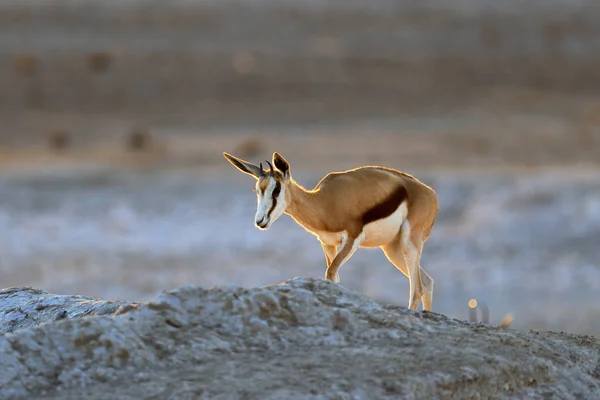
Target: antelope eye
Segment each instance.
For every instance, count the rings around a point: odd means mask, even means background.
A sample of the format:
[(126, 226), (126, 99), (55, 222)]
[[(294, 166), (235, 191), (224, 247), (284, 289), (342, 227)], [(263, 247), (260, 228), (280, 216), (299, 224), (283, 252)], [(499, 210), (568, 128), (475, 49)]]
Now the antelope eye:
[(281, 189), (278, 185), (277, 187), (275, 187), (272, 194), (273, 194), (273, 197), (277, 197), (280, 193)]

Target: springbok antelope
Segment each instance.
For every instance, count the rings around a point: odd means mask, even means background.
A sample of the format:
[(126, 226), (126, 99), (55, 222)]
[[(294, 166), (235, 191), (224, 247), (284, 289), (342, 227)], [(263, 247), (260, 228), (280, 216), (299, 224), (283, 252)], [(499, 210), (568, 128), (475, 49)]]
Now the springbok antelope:
[(408, 309), (417, 310), (419, 300), (423, 300), (423, 310), (432, 311), (433, 279), (419, 266), (422, 249), (432, 230), (438, 210), (437, 196), (434, 190), (410, 175), (390, 168), (375, 166), (365, 166), (341, 172), (330, 172), (311, 190), (307, 190), (292, 179), (290, 165), (279, 153), (275, 152), (272, 157), (272, 163), (266, 161), (270, 169), (264, 170), (261, 162), (259, 166), (223, 152), (226, 159), (239, 170), (254, 177), (257, 181), (255, 187), (258, 203), (255, 218), (255, 226), (265, 231), (284, 213), (290, 215), (295, 221), (320, 240), (327, 262), (326, 279), (339, 283), (338, 270), (354, 253), (359, 247), (381, 247), (389, 261), (409, 279), (410, 292)]

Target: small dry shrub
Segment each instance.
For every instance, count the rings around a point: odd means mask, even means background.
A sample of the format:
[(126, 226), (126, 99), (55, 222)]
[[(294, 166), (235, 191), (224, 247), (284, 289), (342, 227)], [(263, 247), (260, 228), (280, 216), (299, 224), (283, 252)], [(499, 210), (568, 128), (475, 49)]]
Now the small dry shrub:
[(32, 76), (35, 72), (38, 65), (38, 61), (36, 56), (32, 54), (18, 54), (13, 57), (13, 69), (16, 74), (20, 76)]
[(112, 63), (112, 56), (105, 52), (96, 52), (88, 55), (87, 60), (88, 67), (95, 73), (100, 73), (105, 72), (109, 68)]
[(244, 157), (249, 158), (258, 156), (264, 150), (264, 146), (262, 140), (255, 138), (249, 138), (245, 139), (238, 144), (236, 148), (236, 154), (243, 158)]
[(128, 135), (127, 139), (126, 146), (129, 151), (134, 151), (136, 152), (149, 150), (152, 144), (152, 136), (149, 131), (145, 128), (136, 128)]
[(498, 30), (495, 26), (485, 25), (480, 28), (479, 33), (479, 37), (482, 42), (486, 47), (490, 48), (494, 48), (499, 46), (500, 42), (500, 34)]
[(50, 133), (47, 137), (48, 146), (50, 150), (55, 151), (63, 151), (69, 147), (71, 140), (69, 132), (65, 130), (58, 130)]

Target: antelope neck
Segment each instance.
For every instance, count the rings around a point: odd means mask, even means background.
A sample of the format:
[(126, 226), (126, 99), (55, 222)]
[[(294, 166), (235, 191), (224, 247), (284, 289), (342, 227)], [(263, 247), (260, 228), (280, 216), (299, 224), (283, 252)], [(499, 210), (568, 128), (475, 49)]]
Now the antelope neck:
[(320, 229), (322, 224), (318, 214), (320, 212), (320, 208), (318, 204), (318, 192), (315, 192), (307, 190), (292, 180), (288, 187), (290, 198), (290, 203), (285, 211), (285, 213), (289, 215), (302, 226), (312, 231)]

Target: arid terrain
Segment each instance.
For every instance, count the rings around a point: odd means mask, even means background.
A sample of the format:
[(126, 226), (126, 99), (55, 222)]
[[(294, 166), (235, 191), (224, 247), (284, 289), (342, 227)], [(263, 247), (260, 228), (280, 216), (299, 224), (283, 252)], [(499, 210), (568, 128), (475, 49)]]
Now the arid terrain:
[[(164, 5), (142, 1), (125, 3), (9, 2), (1, 4), (0, 65), (0, 121), (0, 281), (3, 286), (31, 286), (53, 292), (142, 301), (185, 283), (263, 285), (298, 276), (323, 277), (324, 259), (317, 240), (284, 216), (268, 233), (256, 230), (251, 222), (255, 202), (250, 181), (222, 159), (223, 150), (258, 163), (279, 150), (292, 164), (294, 177), (309, 188), (328, 172), (369, 164), (387, 165), (413, 174), (438, 190), (441, 214), (424, 253), (424, 266), (436, 278), (435, 310), (466, 319), (469, 298), (488, 304), (493, 321), (513, 312), (516, 327), (599, 333), (600, 246), (596, 243), (600, 230), (600, 90), (598, 83), (600, 32), (594, 1), (540, 3), (514, 9), (509, 1), (486, 10), (482, 2), (464, 1), (450, 7), (443, 2), (395, 4), (381, 0), (366, 8), (357, 3), (336, 1), (313, 3), (192, 3), (181, 0)], [(341, 272), (342, 283), (379, 301), (406, 304), (408, 281), (376, 250), (360, 250)], [(141, 151), (127, 150), (127, 137), (135, 130), (152, 139)], [(50, 150), (47, 137), (61, 131), (70, 139), (65, 149)]]
[(328, 281), (297, 278), (275, 285), (247, 289), (235, 286), (208, 289), (190, 285), (161, 294), (154, 302), (143, 304), (99, 301), (95, 299), (53, 295), (35, 290), (0, 290), (0, 332), (14, 332), (0, 336), (0, 395), (6, 399), (345, 399), (393, 398), (422, 399), (487, 398), (536, 398), (585, 399), (596, 398), (600, 392), (600, 356), (597, 337), (559, 333), (507, 330), (485, 324), (471, 324), (437, 314), (408, 311), (401, 307), (380, 305), (353, 291)]
[[(478, 393), (481, 398), (591, 398), (598, 395), (600, 311), (600, 2), (593, 0), (561, 1), (390, 1), (203, 1), (55, 1), (22, 0), (1, 2), (0, 8), (0, 288), (31, 287), (54, 294), (91, 296), (119, 302), (145, 302), (172, 297), (200, 296), (219, 309), (236, 284), (255, 294), (296, 285), (301, 305), (291, 314), (307, 316), (314, 311), (314, 295), (329, 315), (358, 307), (350, 333), (334, 337), (330, 350), (330, 319), (279, 326), (296, 344), (246, 342), (238, 336), (268, 320), (257, 308), (205, 315), (197, 303), (178, 304), (164, 316), (147, 304), (129, 323), (128, 314), (114, 316), (104, 309), (101, 316), (80, 320), (75, 310), (56, 321), (22, 313), (21, 304), (1, 314), (0, 355), (0, 386), (9, 381), (14, 395), (100, 399), (112, 387), (123, 398), (205, 398), (333, 398), (365, 398), (370, 392), (393, 398), (431, 399)], [(280, 151), (290, 162), (295, 179), (309, 188), (328, 172), (372, 163), (402, 169), (432, 186), (439, 195), (440, 211), (431, 237), (425, 246), (421, 265), (435, 278), (434, 315), (407, 312), (408, 280), (376, 249), (360, 249), (340, 271), (340, 287), (313, 279), (325, 276), (325, 260), (318, 240), (285, 216), (264, 233), (253, 226), (255, 201), (251, 179), (235, 170), (222, 156), (223, 150), (257, 163)], [(512, 313), (511, 331), (465, 322), (470, 298), (489, 308), (491, 325)], [(104, 343), (68, 347), (85, 330), (106, 333), (116, 345), (104, 352)], [(35, 357), (52, 342), (70, 349), (73, 368), (57, 377), (62, 352), (52, 350), (44, 361)], [(174, 340), (164, 322), (172, 312), (191, 318)], [(207, 325), (229, 318), (242, 321), (218, 334)], [(351, 305), (333, 305), (331, 298), (341, 293), (352, 297)], [(422, 381), (419, 374), (436, 361), (440, 371)], [(366, 369), (347, 371), (358, 353)], [(286, 381), (284, 361), (301, 374)], [(90, 353), (99, 355), (97, 368), (84, 363)], [(118, 363), (122, 348), (131, 352), (129, 361)], [(52, 299), (52, 313), (59, 313), (61, 299)], [(385, 322), (369, 320), (372, 308)], [(154, 340), (146, 337), (155, 327), (160, 333)], [(264, 338), (277, 336), (270, 326)], [(61, 397), (48, 390), (61, 386)], [(314, 358), (302, 360), (310, 348)]]

